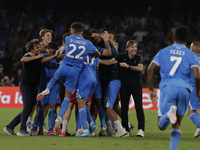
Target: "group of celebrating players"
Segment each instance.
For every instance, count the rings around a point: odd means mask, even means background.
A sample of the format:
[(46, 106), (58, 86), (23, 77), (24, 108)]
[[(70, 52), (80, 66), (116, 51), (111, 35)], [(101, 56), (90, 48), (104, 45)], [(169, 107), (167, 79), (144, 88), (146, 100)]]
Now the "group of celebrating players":
[[(40, 83), (37, 98), (37, 110), (36, 117), (31, 126), (31, 114), (26, 123), (28, 128), (30, 128), (30, 133), (26, 134), (22, 126), (17, 134), (20, 136), (39, 135), (43, 135), (45, 117), (49, 108), (49, 129), (47, 132), (48, 135), (54, 135), (53, 129), (55, 124), (55, 131), (61, 136), (67, 136), (71, 135), (67, 131), (67, 125), (71, 116), (71, 112), (75, 104), (76, 128), (75, 137), (85, 137), (94, 136), (97, 129), (95, 121), (95, 108), (97, 108), (101, 124), (101, 128), (99, 136), (111, 135), (115, 137), (128, 137), (133, 127), (128, 121), (126, 127), (122, 126), (117, 115), (121, 116), (121, 111), (118, 94), (121, 87), (121, 83), (119, 75), (119, 67), (138, 71), (142, 70), (142, 65), (137, 65), (127, 64), (125, 59), (120, 60), (118, 57), (118, 45), (115, 39), (115, 33), (104, 31), (101, 36), (97, 31), (84, 31), (82, 24), (78, 22), (71, 23), (71, 32), (63, 35), (63, 44), (57, 51), (57, 45), (52, 42), (52, 31), (48, 29), (43, 29), (39, 34), (41, 39), (40, 42), (33, 40), (26, 45), (27, 49), (31, 49), (31, 43), (36, 43), (32, 49), (37, 55), (31, 58), (22, 57), (21, 62), (25, 63), (33, 59), (42, 58), (40, 62), (44, 62), (41, 68)], [(192, 121), (197, 127), (194, 137), (200, 136), (200, 118), (197, 111), (200, 107), (200, 102), (196, 100), (200, 99), (200, 77), (199, 70), (200, 48), (200, 42), (192, 42), (190, 49), (186, 47), (189, 37), (189, 28), (183, 25), (177, 27), (174, 36), (174, 44), (165, 48), (160, 50), (149, 65), (148, 70), (147, 81), (150, 92), (150, 97), (153, 103), (158, 103), (158, 98), (153, 88), (153, 73), (156, 68), (160, 67), (161, 80), (160, 85), (161, 93), (158, 111), (158, 124), (160, 129), (164, 130), (172, 123), (172, 131), (170, 135), (170, 150), (177, 149), (182, 134), (180, 128), (181, 121), (189, 106), (189, 116)], [(15, 134), (13, 130), (15, 126), (19, 123), (19, 118), (21, 115), (20, 113), (11, 123), (4, 128), (5, 132), (11, 135)], [(135, 40), (129, 40), (126, 45), (127, 49), (135, 44), (137, 47)], [(144, 137), (144, 125), (142, 130), (138, 127), (138, 131), (137, 136)], [(135, 56), (137, 49), (133, 49), (129, 51)], [(57, 106), (60, 104), (60, 111), (57, 118)], [(60, 94), (64, 94), (63, 98), (60, 98)], [(26, 117), (22, 117), (21, 124)], [(100, 63), (104, 64), (98, 69)], [(107, 67), (106, 64), (113, 64)], [(60, 103), (60, 99), (64, 101)], [(37, 126), (40, 129), (37, 131)]]

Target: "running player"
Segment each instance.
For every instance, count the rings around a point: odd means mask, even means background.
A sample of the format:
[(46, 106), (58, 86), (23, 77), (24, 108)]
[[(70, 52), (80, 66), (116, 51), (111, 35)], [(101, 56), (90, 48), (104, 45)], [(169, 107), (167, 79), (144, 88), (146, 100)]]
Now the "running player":
[(200, 98), (200, 85), (199, 64), (198, 59), (196, 55), (189, 49), (184, 45), (188, 42), (189, 36), (189, 28), (183, 25), (181, 25), (176, 28), (174, 38), (174, 44), (165, 48), (160, 50), (149, 65), (147, 75), (147, 80), (148, 86), (150, 93), (150, 97), (153, 103), (157, 103), (158, 98), (155, 93), (153, 87), (153, 75), (156, 68), (160, 67), (161, 83), (160, 81), (159, 87), (161, 91), (160, 100), (158, 111), (158, 124), (160, 130), (165, 130), (172, 122), (172, 131), (170, 135), (170, 150), (176, 150), (180, 141), (181, 136), (181, 132), (180, 128), (181, 122), (187, 110), (192, 89), (192, 87), (190, 84), (190, 75), (192, 70), (194, 74), (196, 91), (197, 97)]
[[(190, 101), (189, 102), (189, 106), (188, 113), (189, 117), (196, 126), (197, 128), (195, 133), (194, 136), (196, 138), (200, 136), (200, 119), (199, 114), (197, 110), (199, 110), (200, 106), (200, 101), (196, 95), (195, 81), (193, 73), (192, 73), (190, 77), (190, 82), (193, 88), (191, 95)], [(200, 64), (200, 42), (194, 41), (196, 42), (193, 42), (190, 46), (190, 48), (197, 56)]]

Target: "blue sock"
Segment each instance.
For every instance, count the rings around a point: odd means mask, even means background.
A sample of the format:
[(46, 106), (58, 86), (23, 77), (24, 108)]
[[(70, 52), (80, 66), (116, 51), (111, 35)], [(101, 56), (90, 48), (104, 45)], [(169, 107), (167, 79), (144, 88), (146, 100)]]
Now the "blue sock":
[(197, 112), (196, 110), (196, 115), (200, 116), (199, 115), (198, 110)]
[(165, 115), (160, 118), (159, 119), (158, 123), (160, 128), (165, 129), (170, 125), (170, 121), (166, 113)]
[(75, 115), (76, 119), (76, 123), (77, 129), (81, 129), (81, 125), (79, 117), (79, 112), (77, 106), (75, 109), (75, 113), (76, 117)]
[(172, 131), (170, 135), (170, 150), (177, 150), (178, 145), (181, 138), (181, 130), (179, 129), (172, 129)]
[(66, 97), (65, 97), (61, 105), (60, 110), (60, 111), (59, 115), (62, 119), (64, 115), (68, 108), (70, 102), (70, 98)]
[(200, 117), (195, 113), (191, 113), (189, 116), (189, 117), (192, 121), (197, 127), (198, 128), (200, 128)]
[(87, 121), (87, 117), (86, 108), (80, 108), (79, 111), (79, 118), (81, 125), (83, 127), (83, 131), (84, 130), (88, 129)]
[(105, 126), (106, 114), (104, 108), (102, 106), (98, 108), (99, 116), (101, 124), (101, 128), (105, 128)]
[(42, 131), (43, 131), (43, 127), (44, 117), (44, 108), (42, 108), (38, 107), (37, 116), (37, 123), (39, 127), (39, 130)]
[(88, 107), (86, 106), (85, 105), (87, 116), (87, 120), (89, 124), (93, 122), (94, 123), (93, 119), (92, 119), (90, 111)]
[(49, 132), (51, 129), (52, 131), (55, 124), (55, 120), (57, 116), (57, 111), (56, 113), (57, 109), (58, 108), (50, 108), (49, 115)]
[(55, 77), (52, 77), (50, 81), (48, 83), (46, 88), (48, 89), (52, 89), (55, 85), (57, 83), (57, 79), (56, 81)]

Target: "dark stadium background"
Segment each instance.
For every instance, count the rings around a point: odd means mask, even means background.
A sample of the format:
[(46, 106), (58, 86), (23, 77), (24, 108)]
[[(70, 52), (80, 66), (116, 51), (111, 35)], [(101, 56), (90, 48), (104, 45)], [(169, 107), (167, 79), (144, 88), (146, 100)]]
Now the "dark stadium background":
[[(19, 61), (25, 52), (24, 45), (30, 40), (38, 37), (38, 34), (41, 28), (48, 28), (54, 30), (53, 38), (60, 46), (61, 42), (61, 35), (65, 32), (67, 32), (71, 23), (75, 21), (80, 21), (90, 25), (90, 28), (112, 30), (118, 34), (126, 34), (126, 38), (121, 40), (118, 37), (118, 41), (120, 46), (119, 51), (124, 51), (125, 42), (129, 39), (134, 38), (129, 33), (129, 31), (123, 30), (120, 24), (127, 18), (125, 17), (139, 18), (144, 17), (148, 19), (148, 23), (143, 27), (149, 34), (139, 45), (139, 52), (143, 54), (144, 58), (144, 71), (142, 74), (143, 87), (146, 87), (146, 69), (150, 61), (160, 48), (165, 47), (164, 38), (166, 38), (169, 31), (173, 29), (178, 24), (185, 24), (189, 26), (191, 30), (191, 41), (200, 40), (200, 13), (199, 6), (194, 1), (178, 0), (173, 1), (171, 0), (153, 0), (149, 1), (141, 0), (136, 1), (126, 0), (119, 1), (91, 0), (86, 1), (82, 0), (81, 1), (69, 0), (26, 0), (17, 1), (11, 0), (0, 0), (0, 62), (4, 67), (4, 75), (7, 75), (11, 78), (17, 78), (17, 69), (22, 67)], [(157, 88), (159, 76), (155, 76), (155, 84)], [(140, 26), (134, 26), (133, 33), (138, 30), (139, 30)], [(64, 30), (60, 31), (60, 27), (64, 26)], [(19, 81), (16, 81), (15, 85), (18, 85)]]

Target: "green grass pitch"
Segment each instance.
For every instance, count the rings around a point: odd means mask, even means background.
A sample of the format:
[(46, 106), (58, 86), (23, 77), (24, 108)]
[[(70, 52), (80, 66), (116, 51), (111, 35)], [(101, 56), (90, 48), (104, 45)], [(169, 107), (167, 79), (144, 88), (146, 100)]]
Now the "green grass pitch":
[[(146, 128), (145, 133), (145, 138), (141, 138), (136, 136), (137, 130), (137, 122), (135, 110), (129, 110), (129, 118), (130, 122), (134, 125), (134, 129), (131, 133), (130, 137), (123, 138), (107, 137), (87, 137), (83, 138), (69, 137), (47, 136), (48, 135), (26, 137), (10, 136), (3, 132), (3, 127), (11, 121), (11, 119), (23, 109), (20, 108), (0, 108), (0, 150), (36, 150), (34, 149), (41, 150), (39, 149), (46, 150), (60, 150), (64, 149), (71, 150), (75, 149), (79, 150), (119, 150), (168, 150), (170, 142), (169, 137), (171, 131), (171, 127), (170, 125), (166, 131), (160, 131), (157, 126), (157, 110), (145, 110), (145, 124)], [(194, 133), (196, 129), (195, 125), (191, 121), (187, 115), (183, 119), (181, 128), (182, 134), (181, 140), (179, 144), (178, 150), (198, 150), (199, 149), (200, 142), (198, 138), (193, 138)], [(68, 125), (68, 131), (73, 134), (75, 131), (75, 124), (74, 109), (72, 115), (70, 121)], [(98, 117), (96, 121), (98, 129), (97, 133), (100, 131), (100, 125)], [(19, 128), (19, 124), (15, 129), (15, 132), (17, 132)], [(47, 124), (48, 119), (47, 117), (46, 124)]]

